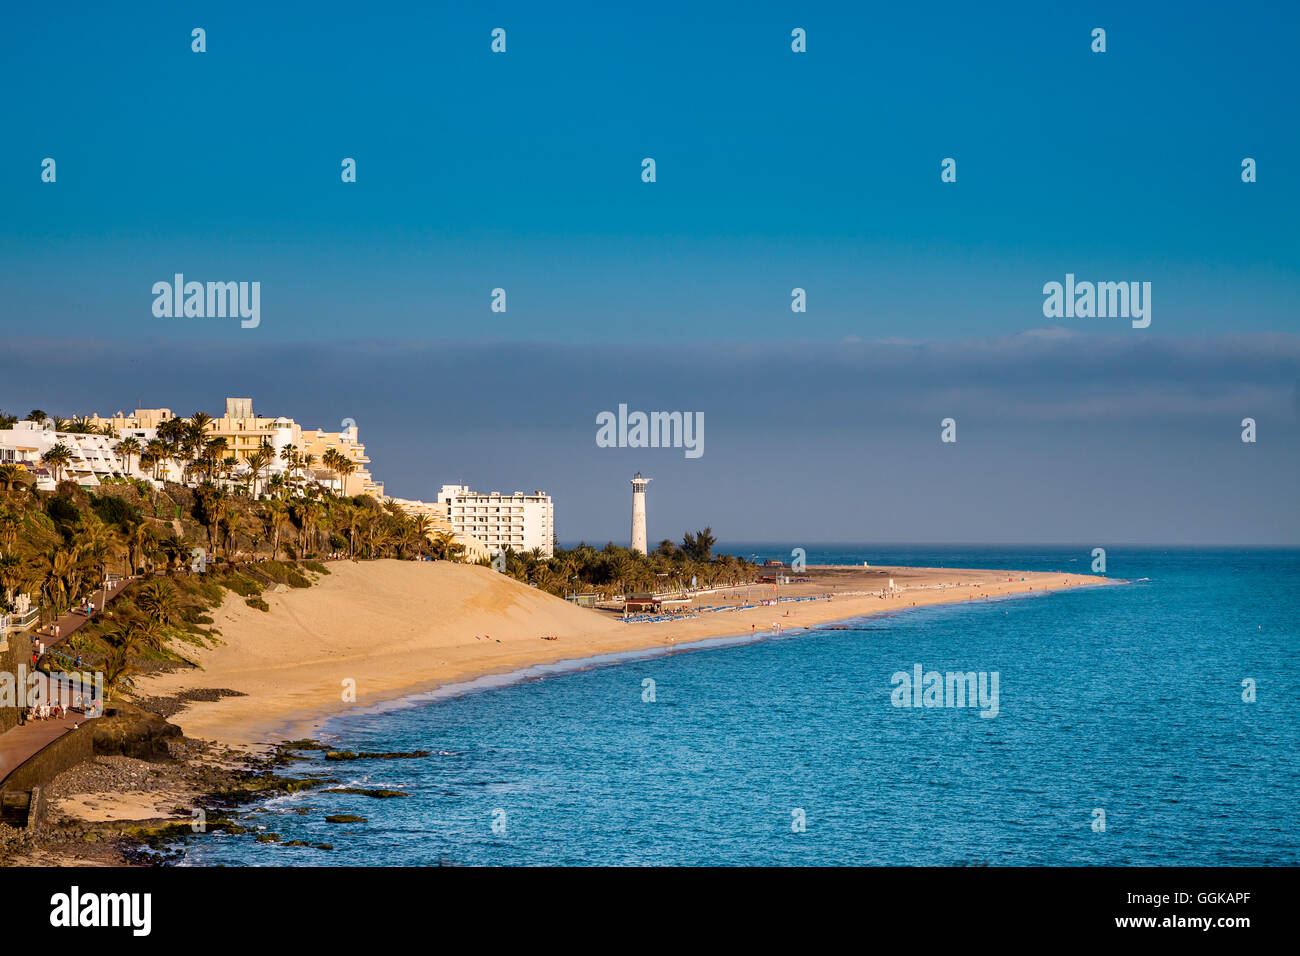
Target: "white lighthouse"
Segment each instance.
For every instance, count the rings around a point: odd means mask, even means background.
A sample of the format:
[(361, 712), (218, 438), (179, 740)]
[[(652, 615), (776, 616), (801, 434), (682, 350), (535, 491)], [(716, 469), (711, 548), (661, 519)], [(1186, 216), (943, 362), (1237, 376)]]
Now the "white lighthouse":
[(646, 505), (646, 487), (651, 479), (642, 477), (639, 471), (631, 481), (633, 488), (633, 500), (630, 549), (647, 554)]

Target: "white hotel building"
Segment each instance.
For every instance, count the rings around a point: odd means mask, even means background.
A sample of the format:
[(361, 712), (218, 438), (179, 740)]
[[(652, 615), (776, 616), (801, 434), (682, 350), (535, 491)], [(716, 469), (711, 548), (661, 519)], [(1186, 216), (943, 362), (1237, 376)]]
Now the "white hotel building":
[[(133, 458), (129, 473), (122, 457), (114, 450), (119, 438), (103, 435), (60, 432), (33, 421), (18, 421), (11, 429), (0, 429), (0, 464), (23, 464), (39, 469), (41, 457), (58, 443), (67, 446), (73, 455), (62, 476), (88, 487), (97, 487), (102, 479), (115, 476), (146, 477), (138, 468), (138, 458)], [(40, 490), (53, 490), (55, 486), (52, 476), (41, 476), (36, 485)], [(153, 430), (141, 430), (135, 433), (142, 443), (153, 436)]]
[(554, 525), (553, 502), (549, 495), (539, 491), (528, 494), (520, 492), (505, 496), (495, 491), (489, 494), (473, 492), (465, 485), (443, 485), (438, 498), (439, 503), (447, 506), (448, 519), (456, 533), (472, 536), (485, 543), (494, 555), (508, 547), (519, 553), (538, 549), (548, 558), (554, 554)]

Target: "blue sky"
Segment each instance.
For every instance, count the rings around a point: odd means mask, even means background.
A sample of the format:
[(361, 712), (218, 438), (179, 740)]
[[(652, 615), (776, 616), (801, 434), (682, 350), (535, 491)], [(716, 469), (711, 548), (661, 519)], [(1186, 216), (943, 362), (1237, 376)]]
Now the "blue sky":
[[(251, 395), (260, 410), (331, 428), (353, 416), (390, 492), (430, 498), (445, 480), (505, 491), (542, 487), (555, 495), (561, 538), (623, 539), (628, 474), (653, 473), (652, 537), (712, 523), (723, 540), (1300, 543), (1294, 480), (1300, 443), (1300, 185), (1296, 115), (1300, 6), (1106, 3), (872, 6), (858, 4), (444, 5), (136, 4), (127, 9), (76, 4), (5, 9), (0, 53), (0, 409), (72, 412), (151, 406), (218, 412), (226, 395)], [(706, 456), (595, 448), (594, 415), (618, 406), (705, 412)], [(1044, 319), (1042, 286), (1070, 272), (1082, 279), (1152, 282), (1152, 327), (1138, 331), (1119, 319)], [(179, 271), (191, 279), (260, 281), (262, 323), (154, 317), (151, 286)], [(960, 454), (939, 458), (938, 417), (958, 417)], [(1239, 421), (1258, 418), (1260, 443), (1242, 445)], [(358, 183), (340, 182), (342, 157), (358, 160)], [(807, 289), (808, 313), (790, 312), (791, 288)], [(492, 28), (507, 29), (507, 54), (489, 52)], [(206, 28), (208, 53), (190, 52), (191, 28)], [(790, 52), (792, 28), (807, 29), (808, 53)], [(942, 158), (957, 159), (958, 182), (940, 183)], [(508, 312), (489, 311), (492, 288), (507, 289)], [(1107, 29), (1107, 53), (1090, 52), (1092, 28)], [(1240, 182), (1245, 156), (1258, 161), (1258, 183)], [(658, 182), (640, 182), (644, 156), (656, 158)], [(57, 183), (39, 181), (45, 156), (57, 159)], [(824, 505), (835, 499), (860, 503), (849, 519)]]
[[(1300, 312), (1296, 96), (1300, 8), (1223, 10), (1206, 4), (898, 5), (890, 11), (854, 4), (748, 4), (710, 13), (691, 3), (620, 9), (532, 4), (335, 6), (163, 3), (120, 9), (87, 4), (7, 10), (0, 50), (5, 146), (0, 162), (0, 282), (12, 317), (74, 330), (113, 328), (135, 335), (240, 339), (231, 323), (155, 320), (148, 288), (170, 275), (263, 282), (262, 339), (392, 337), (599, 342), (967, 337), (1015, 332), (1041, 324), (1041, 284), (1064, 274), (1153, 281), (1156, 332), (1175, 335), (1278, 328)], [(790, 313), (790, 289), (808, 289), (809, 313)], [(789, 51), (792, 26), (808, 30), (809, 53)], [(1259, 161), (1259, 183), (1240, 183), (1242, 157)], [(342, 157), (358, 159), (358, 183), (339, 182)], [(939, 182), (939, 161), (957, 158), (958, 183)], [(207, 29), (208, 53), (190, 53), (191, 27)], [(489, 31), (507, 28), (508, 53), (490, 53)], [(508, 313), (488, 311), (491, 288), (507, 289)], [(38, 181), (43, 157), (58, 160), (58, 183)], [(1092, 27), (1107, 28), (1107, 53), (1089, 51)], [(640, 182), (642, 157), (657, 159), (658, 183)]]

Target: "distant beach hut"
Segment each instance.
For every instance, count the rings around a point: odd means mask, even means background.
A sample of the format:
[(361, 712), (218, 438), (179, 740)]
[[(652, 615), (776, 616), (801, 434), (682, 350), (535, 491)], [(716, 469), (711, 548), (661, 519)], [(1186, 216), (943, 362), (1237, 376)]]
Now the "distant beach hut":
[(640, 592), (629, 595), (625, 598), (624, 609), (625, 613), (659, 612), (663, 603), (650, 592)]

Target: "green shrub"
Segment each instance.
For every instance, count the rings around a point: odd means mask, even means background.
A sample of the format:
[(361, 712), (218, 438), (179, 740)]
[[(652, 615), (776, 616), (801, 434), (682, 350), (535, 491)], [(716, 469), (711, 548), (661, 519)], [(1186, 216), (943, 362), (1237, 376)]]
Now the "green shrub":
[(279, 561), (270, 561), (259, 565), (259, 570), (271, 579), (277, 583), (287, 584), (292, 587), (299, 588), (310, 587), (310, 582), (295, 565)]
[(127, 530), (138, 523), (143, 519), (139, 509), (119, 497), (108, 495), (95, 495), (91, 494), (90, 499), (92, 508), (101, 520), (108, 524), (114, 525), (123, 530)]
[(74, 527), (80, 521), (80, 512), (70, 498), (62, 496), (50, 497), (46, 504), (46, 513), (60, 530)]
[(246, 605), (264, 612), (269, 612), (270, 608), (266, 601), (260, 597), (250, 597), (245, 600)]
[(226, 588), (243, 597), (251, 597), (260, 595), (262, 587), (258, 582), (241, 574), (232, 574), (221, 582)]

